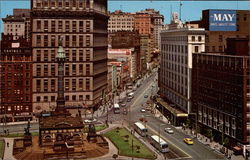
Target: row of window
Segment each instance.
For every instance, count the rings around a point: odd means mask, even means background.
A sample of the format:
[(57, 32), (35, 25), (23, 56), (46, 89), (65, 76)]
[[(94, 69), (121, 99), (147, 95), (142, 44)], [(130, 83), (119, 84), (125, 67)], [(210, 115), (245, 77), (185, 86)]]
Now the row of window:
[[(76, 61), (81, 61), (79, 62), (86, 61), (91, 61), (93, 59), (92, 56), (92, 49), (88, 49), (89, 48), (85, 49), (80, 49), (76, 50), (74, 49), (70, 50), (66, 49), (65, 51), (66, 59), (67, 62), (71, 61), (75, 62)], [(36, 55), (33, 56), (34, 60), (37, 62), (55, 62), (55, 55), (57, 51), (55, 50), (36, 50)]]
[(89, 20), (81, 20), (77, 21), (65, 20), (35, 20), (36, 24), (35, 22), (36, 26), (34, 27), (34, 31), (52, 32), (81, 32), (79, 33), (86, 32), (92, 32), (93, 30), (93, 21)]
[[(164, 89), (161, 89), (163, 93), (167, 98), (168, 96), (168, 99), (172, 102), (177, 105), (184, 110), (186, 110), (187, 112), (188, 104), (187, 100), (184, 99), (170, 90), (166, 88), (162, 88)], [(187, 89), (185, 89), (186, 95), (187, 93)]]
[(93, 4), (93, 0), (33, 0), (34, 2), (33, 8), (46, 8), (50, 7), (55, 8), (73, 8), (71, 7), (76, 8), (91, 8), (93, 7), (92, 2)]
[[(91, 85), (90, 80), (92, 79), (88, 78), (72, 79), (68, 79), (66, 78), (64, 82), (65, 91), (77, 91), (90, 90), (92, 88)], [(52, 91), (52, 92), (56, 91), (57, 81), (56, 79), (46, 79), (40, 80), (42, 79), (37, 79), (36, 82), (36, 92), (48, 92)]]
[[(65, 97), (65, 101), (81, 101), (90, 100), (90, 95), (84, 95), (86, 96), (80, 95), (70, 95), (72, 96), (66, 95)], [(56, 102), (56, 96), (36, 96), (36, 102)]]
[[(63, 46), (66, 47), (88, 47), (93, 45), (93, 40), (92, 35), (65, 35), (65, 38), (63, 40)], [(37, 35), (36, 37), (36, 41), (35, 45), (39, 47), (57, 47), (60, 40), (60, 35)]]
[(27, 111), (31, 110), (32, 107), (30, 106), (25, 106), (20, 105), (16, 106), (0, 106), (0, 112), (2, 109), (2, 113), (6, 113), (4, 112), (6, 107), (7, 111), (11, 112), (12, 111)]
[[(65, 72), (64, 73), (65, 76), (73, 76), (80, 75), (78, 76), (85, 75), (90, 75), (92, 72), (92, 64), (87, 64), (83, 63), (85, 64), (65, 64), (64, 69)], [(38, 64), (35, 66), (34, 67), (36, 68), (34, 76), (56, 76), (56, 65), (54, 64), (46, 64), (42, 65)]]
[(173, 52), (184, 53), (188, 53), (188, 46), (184, 45), (180, 45), (170, 44), (162, 44), (161, 47), (162, 49), (160, 50), (164, 51)]

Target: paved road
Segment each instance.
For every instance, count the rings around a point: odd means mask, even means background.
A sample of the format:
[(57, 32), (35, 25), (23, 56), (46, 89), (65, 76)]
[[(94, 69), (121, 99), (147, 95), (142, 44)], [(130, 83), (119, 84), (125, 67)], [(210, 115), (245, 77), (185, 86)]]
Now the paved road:
[[(170, 146), (178, 148), (178, 150), (180, 150), (186, 154), (185, 158), (180, 158), (183, 159), (193, 159), (197, 160), (218, 159), (224, 159), (222, 156), (212, 151), (207, 147), (202, 144), (196, 140), (194, 140), (194, 145), (187, 145), (183, 142), (183, 138), (184, 138), (188, 137), (183, 133), (177, 130), (172, 126), (163, 122), (150, 113), (143, 113), (140, 111), (142, 104), (144, 104), (147, 102), (148, 98), (144, 98), (145, 93), (146, 94), (151, 95), (151, 91), (157, 92), (155, 91), (157, 90), (152, 90), (151, 86), (153, 85), (157, 88), (157, 84), (154, 80), (156, 77), (153, 76), (144, 81), (143, 85), (139, 88), (137, 90), (135, 93), (135, 98), (130, 102), (126, 105), (131, 107), (130, 110), (130, 115), (125, 116), (121, 114), (117, 115), (111, 113), (110, 111), (110, 119), (114, 122), (118, 123), (125, 120), (131, 123), (131, 124), (137, 121), (142, 117), (146, 118), (148, 122), (147, 125), (150, 131), (155, 133), (153, 134), (158, 134), (159, 130), (161, 124), (165, 124), (162, 126), (160, 131), (163, 138), (169, 142)], [(167, 127), (171, 127), (174, 131), (174, 134), (167, 134), (163, 129)]]

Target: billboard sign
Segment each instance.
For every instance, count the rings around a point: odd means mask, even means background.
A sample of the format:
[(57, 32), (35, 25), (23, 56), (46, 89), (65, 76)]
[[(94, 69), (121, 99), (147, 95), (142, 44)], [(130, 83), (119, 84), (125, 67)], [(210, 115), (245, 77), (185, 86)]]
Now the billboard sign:
[(235, 10), (209, 10), (209, 30), (212, 31), (235, 31), (237, 30), (236, 19), (236, 15), (237, 15)]

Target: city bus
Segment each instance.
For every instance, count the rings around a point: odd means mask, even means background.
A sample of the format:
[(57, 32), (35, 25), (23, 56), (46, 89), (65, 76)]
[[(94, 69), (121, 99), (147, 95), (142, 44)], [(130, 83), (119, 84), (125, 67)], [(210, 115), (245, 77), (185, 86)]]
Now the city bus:
[(140, 122), (136, 122), (135, 124), (134, 122), (135, 131), (142, 136), (147, 136), (147, 132), (148, 132), (147, 128)]
[(116, 114), (119, 114), (120, 112), (120, 108), (119, 104), (114, 104), (113, 108), (113, 112)]
[(157, 149), (161, 152), (164, 153), (169, 152), (169, 148), (168, 143), (158, 136), (156, 135), (152, 135), (150, 138), (150, 143)]

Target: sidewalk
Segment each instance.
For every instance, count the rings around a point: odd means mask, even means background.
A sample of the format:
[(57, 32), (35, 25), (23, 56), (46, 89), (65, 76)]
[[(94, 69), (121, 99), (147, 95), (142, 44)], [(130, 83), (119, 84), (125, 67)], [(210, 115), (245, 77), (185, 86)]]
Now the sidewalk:
[[(5, 142), (5, 147), (4, 156), (4, 160), (16, 160), (13, 155), (13, 150), (14, 138), (4, 138)], [(8, 146), (6, 145), (9, 144)]]

